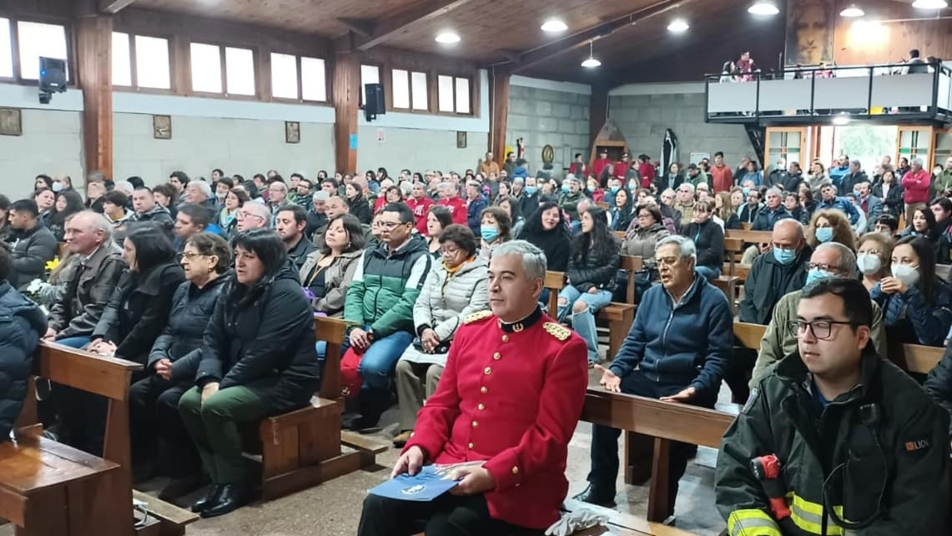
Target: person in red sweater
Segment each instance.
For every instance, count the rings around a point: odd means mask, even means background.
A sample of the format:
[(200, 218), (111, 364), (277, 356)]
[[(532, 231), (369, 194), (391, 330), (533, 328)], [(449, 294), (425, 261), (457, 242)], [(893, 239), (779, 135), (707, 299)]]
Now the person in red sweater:
[(599, 158), (594, 161), (592, 168), (592, 174), (596, 177), (601, 177), (602, 173), (606, 166), (612, 163), (608, 158), (608, 154), (606, 150), (602, 149), (599, 153)]
[(644, 188), (650, 188), (655, 179), (655, 168), (650, 161), (650, 157), (644, 153), (638, 156), (640, 162), (638, 170), (641, 181), (641, 186)]
[(420, 235), (427, 235), (427, 216), (431, 206), (435, 204), (433, 200), (427, 197), (423, 182), (418, 182), (413, 184), (411, 197), (405, 201), (414, 213), (415, 221), (415, 227)]
[(918, 208), (924, 208), (929, 199), (929, 194), (931, 183), (931, 174), (923, 168), (923, 163), (922, 158), (912, 158), (910, 170), (905, 173), (900, 181), (903, 188), (903, 197), (905, 205), (906, 217), (906, 222), (911, 222), (914, 211)]
[(575, 153), (574, 160), (571, 164), (568, 172), (578, 177), (582, 177), (586, 176), (587, 172), (587, 167), (582, 158), (582, 153)]
[(724, 162), (724, 153), (719, 151), (714, 154), (714, 164), (710, 169), (711, 181), (715, 193), (724, 192), (729, 192), (733, 186), (733, 175), (731, 170)]
[(451, 211), (453, 224), (467, 225), (467, 206), (465, 201), (459, 197), (459, 193), (457, 187), (452, 183), (441, 183), (438, 187), (438, 191), (440, 198), (436, 205), (446, 206)]
[(631, 164), (628, 153), (624, 153), (622, 156), (621, 161), (615, 164), (614, 169), (614, 177), (619, 179), (624, 180)]

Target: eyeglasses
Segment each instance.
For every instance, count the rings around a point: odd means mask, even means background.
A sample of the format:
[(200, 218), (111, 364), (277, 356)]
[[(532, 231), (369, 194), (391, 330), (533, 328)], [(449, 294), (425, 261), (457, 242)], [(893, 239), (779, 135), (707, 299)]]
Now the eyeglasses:
[(240, 220), (249, 217), (256, 217), (262, 219), (266, 219), (262, 216), (249, 212), (243, 211), (239, 211), (237, 214), (237, 218)]
[(657, 257), (656, 261), (658, 265), (674, 266), (678, 263), (679, 259), (678, 257)]
[(807, 266), (809, 270), (816, 269), (833, 273), (837, 273), (841, 270), (837, 265), (833, 265), (826, 263), (814, 263), (810, 262)]
[(838, 325), (851, 325), (853, 323), (846, 321), (821, 320), (810, 322), (797, 320), (789, 322), (789, 329), (796, 330), (798, 337), (804, 336), (809, 328), (815, 338), (819, 340), (828, 340), (832, 337), (833, 326)]
[(191, 260), (200, 257), (202, 257), (207, 256), (198, 252), (183, 252), (182, 255), (183, 259), (186, 259)]
[(441, 255), (445, 257), (454, 257), (459, 253), (460, 249), (458, 248), (450, 248), (444, 247), (442, 248), (441, 249)]
[(378, 226), (389, 229), (393, 229), (403, 224), (402, 222), (384, 221), (380, 221), (376, 222)]

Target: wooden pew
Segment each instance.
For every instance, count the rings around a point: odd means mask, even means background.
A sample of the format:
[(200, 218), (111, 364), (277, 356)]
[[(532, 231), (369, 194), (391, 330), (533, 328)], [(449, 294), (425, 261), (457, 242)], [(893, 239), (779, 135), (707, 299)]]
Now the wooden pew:
[(772, 233), (769, 231), (734, 230), (734, 229), (725, 231), (725, 238), (734, 238), (741, 239), (744, 243), (754, 244), (771, 243), (772, 239)]
[(761, 345), (767, 326), (758, 324), (739, 322), (733, 322), (733, 333), (736, 339), (746, 348), (759, 352)]
[[(342, 354), (341, 348), (346, 336), (346, 323), (342, 320), (317, 316), (315, 320), (315, 339), (328, 342), (319, 395), (312, 398), (310, 405), (295, 411), (263, 419), (253, 431), (245, 430), (245, 448), (253, 454), (261, 453), (261, 477), (262, 499), (269, 500), (279, 498), (374, 464), (376, 455), (387, 449), (387, 445), (379, 444), (355, 434), (341, 430), (341, 417), (344, 406), (341, 389), (340, 362)], [(352, 447), (354, 452), (342, 452), (342, 444)]]
[(671, 442), (675, 441), (715, 448), (719, 448), (722, 437), (735, 416), (709, 409), (620, 393), (611, 393), (600, 388), (588, 388), (581, 420), (626, 431), (626, 482), (630, 463), (628, 453), (632, 432), (654, 437), (653, 460), (649, 494), (647, 520), (653, 522), (663, 522), (669, 511), (673, 511), (673, 505), (668, 504), (668, 477), (669, 457)]
[(932, 347), (920, 345), (906, 344), (902, 344), (904, 369), (909, 372), (927, 375), (941, 360), (946, 349), (942, 347)]
[(950, 271), (952, 271), (952, 265), (940, 264), (936, 264), (936, 275), (945, 282), (949, 282)]
[[(629, 331), (633, 323), (636, 306), (632, 304), (612, 302), (597, 313), (597, 318), (609, 322), (609, 359), (616, 355)], [(557, 319), (558, 309), (558, 293), (565, 287), (565, 274), (561, 272), (547, 271), (544, 285), (550, 292), (548, 306), (548, 314)], [(634, 266), (636, 262), (631, 260), (628, 266)], [(633, 279), (631, 272), (628, 279)]]
[[(122, 536), (142, 535), (176, 536), (184, 534), (186, 525), (198, 519), (197, 515), (156, 499), (149, 498), (151, 521), (136, 527), (132, 505), (133, 493), (129, 425), (128, 396), (132, 373), (142, 369), (142, 365), (116, 358), (110, 358), (48, 342), (41, 341), (34, 360), (34, 369), (39, 377), (107, 398), (107, 411), (103, 450), (103, 459), (117, 468), (92, 489), (86, 489), (86, 497), (81, 507), (71, 510), (70, 520), (79, 519), (84, 515), (94, 522), (104, 523), (108, 528), (87, 530), (81, 534), (100, 534)], [(37, 436), (43, 431), (37, 417), (36, 401), (32, 386), (17, 425), (20, 434)], [(45, 451), (55, 448), (60, 455), (70, 448), (50, 441), (42, 440), (36, 445)], [(153, 515), (152, 507), (176, 514), (167, 518), (160, 515)], [(127, 513), (122, 513), (121, 505), (128, 505)], [(47, 532), (46, 534), (73, 534), (66, 532)], [(37, 475), (38, 479), (47, 468), (43, 467)]]
[(626, 303), (631, 304), (636, 304), (635, 279), (635, 274), (643, 269), (643, 258), (640, 256), (633, 256), (621, 255), (620, 269), (628, 272), (628, 281), (626, 289)]
[(744, 249), (744, 241), (738, 238), (731, 238), (725, 237), (724, 242), (725, 257), (728, 265), (728, 269), (726, 275), (731, 276), (735, 276), (735, 265), (740, 262)]

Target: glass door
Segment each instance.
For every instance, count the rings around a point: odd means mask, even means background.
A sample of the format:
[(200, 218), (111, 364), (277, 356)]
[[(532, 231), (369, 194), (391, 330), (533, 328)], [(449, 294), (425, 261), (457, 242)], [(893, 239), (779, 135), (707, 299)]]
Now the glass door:
[(781, 158), (787, 166), (791, 162), (798, 162), (802, 168), (806, 168), (806, 127), (767, 127), (766, 132), (766, 142), (764, 162), (766, 167), (765, 175), (776, 168)]

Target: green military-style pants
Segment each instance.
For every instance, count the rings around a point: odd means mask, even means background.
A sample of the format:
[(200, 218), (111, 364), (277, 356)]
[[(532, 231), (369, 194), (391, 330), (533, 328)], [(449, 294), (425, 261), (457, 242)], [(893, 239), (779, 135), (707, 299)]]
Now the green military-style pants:
[(242, 456), (242, 443), (238, 425), (245, 422), (256, 421), (269, 414), (270, 408), (266, 400), (247, 387), (236, 386), (220, 390), (202, 403), (202, 390), (196, 387), (187, 391), (180, 400), (179, 408), (184, 424), (197, 448), (206, 471), (214, 484), (231, 484), (247, 482), (246, 464)]

